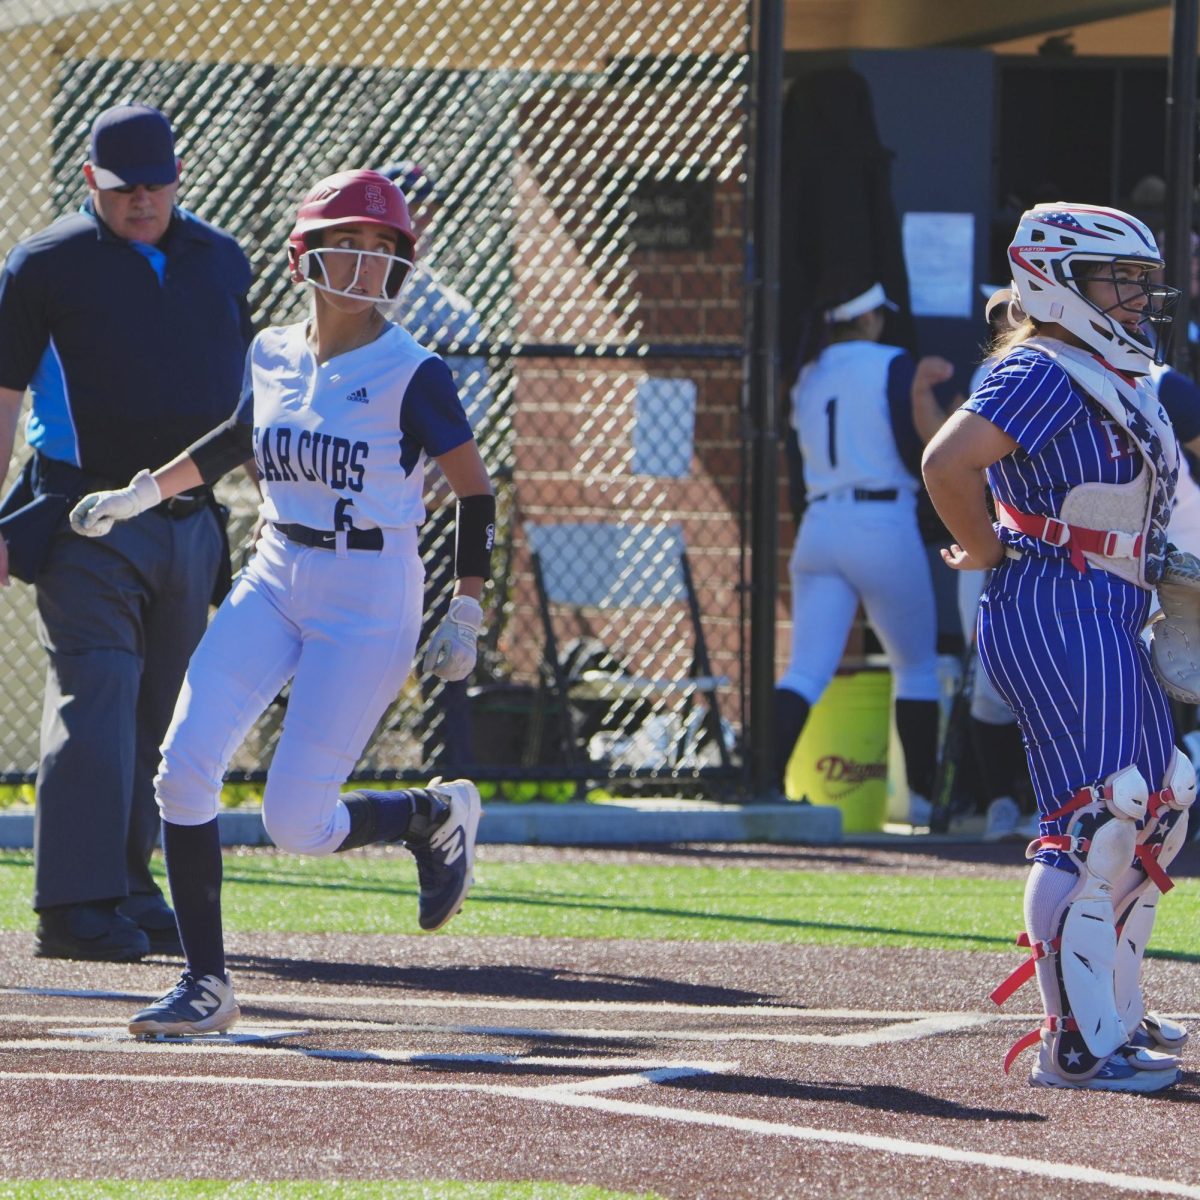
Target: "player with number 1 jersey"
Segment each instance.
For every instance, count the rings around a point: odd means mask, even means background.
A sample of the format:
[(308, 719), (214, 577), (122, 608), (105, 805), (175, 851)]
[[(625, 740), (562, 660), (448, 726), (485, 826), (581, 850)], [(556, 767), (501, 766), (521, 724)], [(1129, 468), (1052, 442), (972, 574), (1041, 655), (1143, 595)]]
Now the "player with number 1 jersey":
[(803, 367), (791, 391), (791, 416), (801, 452), (807, 503), (790, 561), (793, 624), (790, 662), (776, 689), (775, 786), (783, 793), (787, 763), (810, 711), (834, 676), (860, 601), (885, 650), (894, 676), (896, 726), (905, 758), (911, 824), (928, 825), (938, 729), (935, 602), (929, 566), (915, 517), (922, 441), (914, 423), (912, 392), (914, 363), (903, 349), (879, 344), (888, 300), (878, 283), (826, 312), (826, 344), (816, 359)]

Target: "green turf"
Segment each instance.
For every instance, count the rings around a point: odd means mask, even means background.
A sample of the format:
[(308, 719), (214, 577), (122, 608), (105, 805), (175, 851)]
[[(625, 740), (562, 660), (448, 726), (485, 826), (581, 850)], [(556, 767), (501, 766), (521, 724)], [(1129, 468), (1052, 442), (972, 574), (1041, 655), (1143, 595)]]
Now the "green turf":
[(125, 1200), (134, 1194), (141, 1200), (199, 1200), (313, 1200), (659, 1200), (657, 1193), (618, 1193), (591, 1186), (573, 1186), (551, 1182), (509, 1182), (481, 1183), (454, 1181), (325, 1182), (295, 1181), (266, 1184), (235, 1181), (112, 1181), (106, 1182), (65, 1180), (0, 1183), (0, 1200)]
[[(1006, 880), (919, 875), (839, 874), (831, 870), (745, 868), (688, 862), (666, 866), (555, 862), (538, 864), (487, 863), (485, 847), (476, 867), (477, 883), (466, 908), (450, 928), (458, 936), (527, 936), (769, 942), (857, 946), (915, 946), (946, 949), (997, 950), (1009, 947), (1020, 922), (1023, 871)], [(415, 868), (406, 852), (306, 858), (243, 848), (226, 857), (223, 905), (228, 931), (416, 933)], [(1200, 960), (1200, 880), (1184, 879), (1162, 904), (1152, 954)], [(0, 851), (0, 929), (32, 929), (34, 919), (27, 905), (32, 883), (31, 855), (27, 851)]]

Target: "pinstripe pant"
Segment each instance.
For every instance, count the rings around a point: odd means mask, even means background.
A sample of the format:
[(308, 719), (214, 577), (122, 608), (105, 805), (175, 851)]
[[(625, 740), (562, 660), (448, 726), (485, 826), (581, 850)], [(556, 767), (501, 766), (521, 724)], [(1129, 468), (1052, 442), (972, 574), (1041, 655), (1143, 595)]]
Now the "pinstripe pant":
[[(1160, 788), (1173, 746), (1173, 728), (1168, 699), (1153, 674), (1148, 652), (1140, 636), (1153, 594), (1094, 566), (1081, 575), (1068, 561), (1026, 555), (1017, 561), (1006, 557), (994, 571), (980, 604), (978, 634), (981, 661), (989, 678), (1017, 716), (1026, 749), (1035, 792), (1042, 814), (1053, 811), (1080, 787), (1097, 782), (1125, 766), (1136, 764), (1152, 792)], [(1037, 860), (1074, 871), (1067, 855), (1042, 850)], [(1042, 832), (1062, 832), (1066, 822), (1061, 820)]]

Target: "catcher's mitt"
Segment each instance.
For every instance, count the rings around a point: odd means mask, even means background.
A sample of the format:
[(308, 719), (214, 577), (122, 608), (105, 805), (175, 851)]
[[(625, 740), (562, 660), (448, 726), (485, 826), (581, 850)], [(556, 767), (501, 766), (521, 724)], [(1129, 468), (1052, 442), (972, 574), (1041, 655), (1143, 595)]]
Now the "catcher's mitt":
[(1167, 556), (1162, 577), (1156, 586), (1161, 610), (1151, 621), (1151, 658), (1155, 673), (1169, 696), (1184, 703), (1200, 705), (1200, 557), (1173, 548)]

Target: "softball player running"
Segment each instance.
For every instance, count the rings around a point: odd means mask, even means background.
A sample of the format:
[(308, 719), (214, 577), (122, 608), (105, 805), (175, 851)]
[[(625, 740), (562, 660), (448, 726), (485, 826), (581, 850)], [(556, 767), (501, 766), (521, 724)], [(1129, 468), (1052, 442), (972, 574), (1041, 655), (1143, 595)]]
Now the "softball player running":
[(289, 679), (293, 687), (263, 797), (263, 821), (277, 847), (295, 853), (323, 855), (375, 842), (405, 842), (418, 861), (420, 926), (436, 930), (458, 912), (470, 886), (480, 796), (465, 779), (395, 792), (338, 792), (412, 667), (421, 619), (423, 571), (417, 551), (425, 460), (435, 458), (458, 498), (455, 598), (429, 646), (423, 665), (445, 679), (463, 679), (473, 667), (496, 515), (490, 483), (445, 363), (384, 317), (377, 306), (394, 298), (411, 266), (415, 242), (405, 198), (392, 181), (372, 171), (348, 171), (320, 180), (301, 204), (288, 247), (292, 279), (313, 289), (310, 320), (258, 334), (248, 353), (243, 401), (234, 417), (153, 474), (141, 471), (126, 489), (85, 496), (71, 516), (75, 529), (92, 536), (182, 490), (215, 480), (253, 454), (262, 481), (265, 528), (257, 552), (211, 623), (190, 664), (164, 745), (156, 786), (167, 871), (188, 966), (176, 987), (132, 1019), (129, 1030), (138, 1037), (226, 1030), (240, 1014), (225, 964), (220, 908), (222, 864), (216, 815), (225, 767), (254, 722)]
[(810, 711), (833, 677), (860, 601), (888, 656), (894, 676), (896, 726), (905, 757), (912, 824), (928, 824), (938, 727), (935, 600), (928, 562), (917, 526), (916, 507), (921, 440), (914, 423), (912, 388), (915, 364), (903, 349), (879, 344), (887, 300), (881, 285), (877, 284), (827, 312), (827, 344), (816, 359), (802, 369), (791, 392), (791, 417), (803, 459), (807, 502), (790, 561), (793, 630), (790, 662), (776, 689), (775, 780), (781, 796), (788, 761)]
[[(1014, 1046), (1005, 1069), (1026, 1045), (1040, 1047), (1030, 1082), (1042, 1086), (1154, 1093), (1177, 1081), (1185, 1028), (1146, 1014), (1138, 976), (1167, 867), (1183, 840), (1196, 777), (1189, 761), (1173, 748), (1169, 705), (1140, 636), (1155, 586), (1172, 567), (1165, 533), (1179, 464), (1177, 440), (1146, 376), (1157, 357), (1177, 293), (1149, 278), (1163, 264), (1153, 237), (1143, 223), (1115, 209), (1056, 203), (1026, 211), (1008, 251), (1013, 275), (1012, 332), (997, 348), (994, 370), (928, 445), (923, 466), (930, 495), (956, 542), (942, 556), (955, 569), (992, 569), (980, 606), (977, 635), (982, 666), (1019, 721), (1042, 820), (1023, 906), (1031, 957), (992, 997), (1000, 1002), (1025, 978), (1035, 973), (1046, 1015), (1043, 1025)], [(1000, 516), (994, 526), (984, 504), (984, 471)]]

